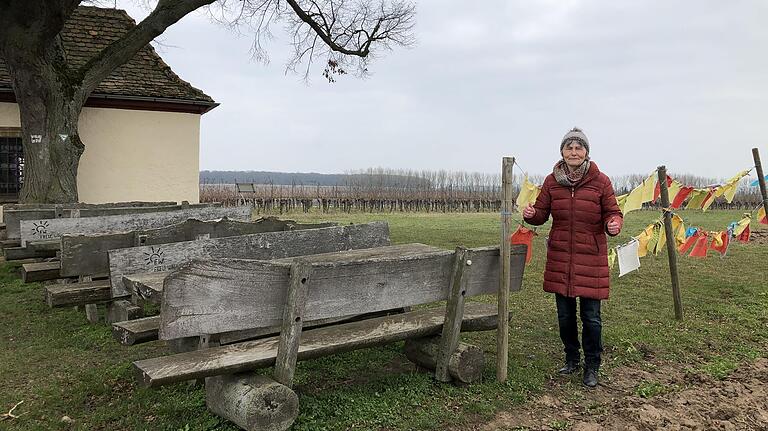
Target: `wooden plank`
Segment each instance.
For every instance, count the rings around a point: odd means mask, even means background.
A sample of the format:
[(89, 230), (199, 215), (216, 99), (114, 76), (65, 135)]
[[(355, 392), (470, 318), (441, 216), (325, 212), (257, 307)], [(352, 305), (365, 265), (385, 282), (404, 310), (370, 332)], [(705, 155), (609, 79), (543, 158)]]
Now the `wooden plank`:
[(300, 258), (293, 261), (291, 266), (290, 279), (286, 302), (284, 309), (278, 347), (276, 363), (274, 370), (274, 376), (276, 381), (290, 388), (292, 387), (301, 335), (307, 295), (311, 279), (312, 265)]
[(28, 283), (55, 279), (60, 278), (60, 262), (57, 261), (51, 262), (29, 263), (22, 265), (21, 275), (23, 282)]
[[(129, 321), (114, 323), (112, 331), (113, 337), (122, 344), (129, 345), (158, 340), (158, 333), (160, 322), (160, 316), (153, 316)], [(218, 334), (219, 342), (223, 345), (279, 334), (281, 326), (270, 326), (272, 327), (259, 328), (241, 331), (236, 331)], [(316, 320), (304, 322), (303, 327), (304, 331), (314, 328), (345, 322), (356, 321), (402, 313), (403, 309), (398, 309), (368, 314)]]
[(61, 244), (59, 240), (43, 240), (41, 241), (31, 241), (27, 243), (27, 248), (28, 248), (34, 251), (43, 252), (58, 252), (61, 248)]
[[(62, 217), (71, 217), (75, 213), (80, 217), (93, 217), (131, 213), (152, 212), (180, 209), (182, 207), (174, 202), (129, 202), (125, 203), (103, 204), (68, 204), (62, 207)], [(4, 205), (3, 220), (7, 225), (8, 239), (21, 239), (20, 222), (24, 220), (56, 219), (57, 204), (23, 204), (10, 207)], [(210, 206), (214, 204), (196, 204), (195, 207), (204, 207)]]
[[(125, 232), (134, 230), (156, 228), (180, 222), (190, 218), (209, 220), (225, 217), (241, 220), (250, 220), (251, 207), (208, 207), (184, 209), (176, 209), (172, 207), (161, 207), (159, 211), (92, 217), (24, 220), (20, 222), (22, 247), (28, 241), (46, 239), (57, 239), (66, 234), (93, 233)], [(136, 212), (147, 208), (139, 208), (132, 212)]]
[(384, 246), (389, 244), (389, 230), (386, 222), (373, 223), (303, 230), (265, 233), (213, 239), (181, 242), (170, 244), (129, 248), (109, 251), (110, 276), (114, 297), (129, 294), (122, 281), (124, 275), (140, 273), (170, 271), (194, 259), (227, 258), (271, 259), (344, 250)]
[(132, 274), (123, 277), (122, 281), (127, 290), (131, 294), (135, 294), (140, 298), (149, 302), (159, 304), (162, 298), (162, 294), (163, 282), (170, 272), (155, 272), (151, 273)]
[(157, 340), (158, 338), (159, 316), (152, 316), (128, 321), (118, 322), (112, 324), (112, 334), (115, 339), (122, 344), (128, 346), (147, 342)]
[[(276, 231), (295, 230), (333, 226), (335, 223), (300, 224), (290, 220), (281, 220), (270, 217), (259, 219), (253, 222), (224, 219), (208, 221), (191, 219), (160, 228), (116, 233), (84, 234), (62, 235), (61, 243), (62, 276), (76, 276), (85, 274), (100, 275), (109, 273), (108, 250), (133, 247), (137, 245), (154, 245), (196, 240), (202, 238), (209, 239)], [(139, 237), (143, 237), (143, 243), (137, 242)]]
[(45, 293), (46, 303), (51, 307), (62, 307), (95, 303), (107, 302), (112, 299), (110, 286), (108, 280), (86, 282), (56, 285), (50, 285), (45, 287)]
[[(438, 307), (356, 322), (334, 325), (303, 332), (297, 360), (304, 360), (341, 352), (438, 334), (442, 327), (445, 311), (444, 307)], [(247, 371), (274, 365), (277, 353), (278, 336), (214, 348), (137, 361), (133, 363), (139, 383), (153, 387), (186, 380)], [(462, 331), (490, 330), (496, 328), (496, 308), (494, 304), (470, 303), (466, 304)]]
[(47, 250), (40, 251), (25, 247), (19, 247), (8, 247), (3, 249), (3, 253), (7, 261), (8, 260), (15, 260), (33, 258), (50, 258), (56, 256), (56, 252)]
[[(213, 259), (206, 261), (195, 260), (176, 271), (165, 279), (160, 332), (161, 339), (181, 338), (206, 333), (233, 331), (280, 324), (287, 290), (290, 264), (283, 261), (263, 261), (232, 259)], [(447, 299), (453, 258), (452, 251), (423, 249), (425, 245), (418, 245), (422, 250), (405, 251), (403, 246), (380, 247), (375, 249), (349, 251), (319, 256), (304, 256), (313, 266), (313, 287), (309, 294), (305, 319), (316, 319), (371, 312), (428, 303)], [(498, 286), (499, 271), (498, 246), (473, 249), (473, 276), (468, 286), (467, 296), (495, 293)], [(523, 265), (512, 269), (522, 275)]]
[(471, 271), (471, 265), (473, 264), (471, 251), (463, 247), (457, 247), (454, 256), (454, 263), (449, 286), (450, 290), (446, 307), (445, 323), (442, 330), (440, 346), (436, 360), (435, 376), (437, 381), (446, 382), (452, 381), (449, 370), (449, 361), (458, 346), (460, 333), (460, 328)]

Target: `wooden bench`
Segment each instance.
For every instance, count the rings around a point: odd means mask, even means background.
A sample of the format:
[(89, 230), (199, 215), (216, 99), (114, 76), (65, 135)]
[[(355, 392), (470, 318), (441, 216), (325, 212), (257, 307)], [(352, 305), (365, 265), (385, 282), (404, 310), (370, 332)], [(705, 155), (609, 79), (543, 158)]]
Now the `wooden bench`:
[[(386, 246), (390, 245), (388, 225), (382, 221), (364, 224), (274, 232), (167, 244), (160, 247), (148, 246), (109, 251), (111, 286), (111, 297), (116, 298), (131, 296), (141, 300), (157, 303), (161, 297), (163, 280), (170, 271), (195, 259), (228, 258), (270, 259), (291, 257), (312, 254)], [(152, 331), (156, 334), (159, 327), (158, 320), (151, 320), (152, 323), (131, 324), (124, 322), (113, 324), (113, 335), (120, 342), (134, 343), (154, 340), (157, 336), (146, 335)], [(162, 254), (162, 262), (146, 258), (154, 253), (157, 257)]]
[[(172, 272), (164, 281), (160, 322), (160, 339), (169, 340), (197, 335), (206, 349), (134, 362), (139, 382), (150, 387), (192, 379), (206, 378), (206, 401), (210, 410), (246, 429), (287, 429), (298, 415), (298, 397), (291, 389), (296, 361), (409, 339), (410, 358), (427, 355), (420, 365), (433, 365), (438, 381), (469, 380), (480, 377), (483, 363), (481, 349), (459, 344), (459, 331), (494, 330), (498, 324), (496, 304), (464, 302), (469, 297), (497, 292), (499, 285), (499, 247), (491, 247), (446, 251), (418, 244), (408, 244), (265, 261), (234, 259), (195, 260)], [(431, 303), (446, 300), (448, 305), (350, 323), (342, 323), (304, 331), (304, 322)], [(280, 326), (280, 336), (216, 347), (220, 333)], [(511, 285), (515, 291), (521, 287), (525, 256), (525, 246), (514, 246), (512, 250)], [(274, 365), (273, 379), (247, 374), (252, 370)], [(272, 400), (274, 408), (267, 411), (262, 408), (265, 397)]]

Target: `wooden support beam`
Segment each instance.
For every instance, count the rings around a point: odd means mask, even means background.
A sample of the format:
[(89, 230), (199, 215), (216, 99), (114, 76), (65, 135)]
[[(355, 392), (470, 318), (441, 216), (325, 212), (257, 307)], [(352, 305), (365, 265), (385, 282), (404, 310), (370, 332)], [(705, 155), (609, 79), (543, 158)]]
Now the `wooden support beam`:
[(511, 215), (514, 207), (512, 182), (515, 159), (510, 157), (503, 157), (502, 162), (502, 200), (501, 223), (500, 253), (499, 258), (500, 273), (497, 297), (498, 312), (501, 317), (498, 322), (497, 335), (496, 377), (498, 382), (505, 382), (508, 374), (508, 351), (509, 327), (508, 323), (509, 307), (509, 290), (518, 290), (521, 284), (510, 282), (514, 272), (512, 267), (510, 237)]
[(472, 261), (472, 253), (464, 247), (457, 247), (455, 252), (453, 270), (451, 275), (449, 295), (446, 310), (445, 323), (442, 330), (441, 343), (437, 359), (435, 378), (439, 381), (448, 383), (451, 379), (448, 368), (450, 359), (455, 351), (459, 341), (461, 324), (463, 316), (465, 298), (468, 292)]
[[(443, 306), (431, 309), (423, 309), (401, 314), (330, 326), (307, 331), (303, 335), (297, 357), (299, 361), (341, 352), (438, 334), (444, 322), (445, 310)], [(214, 348), (143, 360), (134, 362), (138, 381), (143, 385), (153, 387), (186, 380), (247, 371), (272, 366), (275, 362), (279, 337), (272, 337)], [(467, 303), (465, 309), (462, 331), (495, 330), (497, 323), (497, 310), (495, 305), (482, 303)]]
[[(447, 369), (451, 378), (459, 382), (468, 384), (480, 381), (485, 363), (483, 350), (476, 346), (459, 342), (447, 362)], [(442, 342), (440, 336), (408, 339), (405, 344), (405, 354), (409, 360), (420, 366), (435, 371)]]
[(3, 249), (3, 253), (7, 261), (18, 260), (32, 258), (51, 258), (56, 256), (56, 251), (44, 250), (40, 251), (25, 247), (18, 247), (8, 247)]
[(669, 195), (667, 183), (667, 175), (665, 166), (660, 166), (657, 168), (658, 176), (658, 182), (660, 186), (660, 193), (668, 255), (675, 316), (676, 320), (683, 321), (683, 310), (680, 291), (677, 263), (677, 252), (672, 225), (672, 217), (671, 210), (667, 210), (670, 206)]
[(140, 307), (133, 304), (127, 300), (122, 299), (110, 302), (107, 306), (107, 312), (105, 320), (107, 324), (111, 324), (119, 322), (129, 321), (143, 317), (143, 309)]
[(291, 266), (290, 273), (290, 280), (285, 307), (284, 308), (276, 361), (274, 375), (276, 381), (290, 388), (292, 387), (303, 323), (303, 319), (309, 285), (311, 279), (312, 265), (302, 259), (295, 259)]

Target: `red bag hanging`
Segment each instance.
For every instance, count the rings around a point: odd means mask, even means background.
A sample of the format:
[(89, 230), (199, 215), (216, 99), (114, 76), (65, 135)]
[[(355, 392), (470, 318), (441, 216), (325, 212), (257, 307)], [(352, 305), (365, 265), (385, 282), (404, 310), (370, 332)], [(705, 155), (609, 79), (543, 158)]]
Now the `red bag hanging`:
[(708, 247), (708, 237), (706, 233), (702, 232), (697, 235), (698, 238), (694, 247), (689, 256), (694, 257), (705, 258), (707, 253)]
[(510, 237), (510, 243), (513, 245), (518, 245), (522, 244), (527, 246), (527, 251), (525, 263), (529, 263), (532, 258), (532, 241), (534, 236), (534, 232), (530, 229), (526, 228), (521, 225)]

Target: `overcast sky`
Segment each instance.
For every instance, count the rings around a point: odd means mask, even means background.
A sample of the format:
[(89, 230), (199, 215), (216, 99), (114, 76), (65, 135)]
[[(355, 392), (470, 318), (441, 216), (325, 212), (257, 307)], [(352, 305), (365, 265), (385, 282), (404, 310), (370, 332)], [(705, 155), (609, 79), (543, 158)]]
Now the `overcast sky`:
[[(290, 51), (278, 26), (274, 30), (279, 39), (270, 45), (271, 64), (265, 65), (250, 59), (251, 37), (239, 36), (210, 22), (203, 13), (192, 14), (165, 31), (158, 52), (176, 73), (222, 104), (202, 117), (200, 169), (337, 173), (370, 167), (500, 172), (501, 156), (515, 156), (522, 167), (532, 173), (548, 173), (558, 157), (559, 139), (573, 125), (583, 128), (590, 140), (592, 159), (609, 175), (650, 172), (663, 163), (672, 172), (727, 178), (752, 165), (751, 148), (758, 147), (768, 165), (768, 2), (764, 0), (677, 0), (637, 1), (581, 0), (501, 1), (417, 0), (416, 46), (387, 52), (371, 63), (372, 76), (362, 80), (347, 75), (331, 85), (322, 76), (322, 63), (312, 68), (308, 85), (301, 75), (284, 73)], [(138, 20), (146, 13), (128, 3), (117, 4)]]

